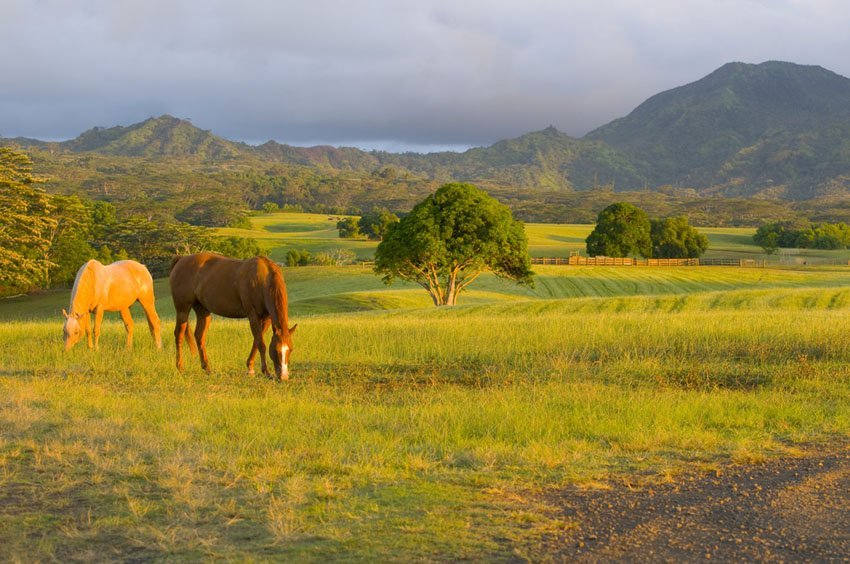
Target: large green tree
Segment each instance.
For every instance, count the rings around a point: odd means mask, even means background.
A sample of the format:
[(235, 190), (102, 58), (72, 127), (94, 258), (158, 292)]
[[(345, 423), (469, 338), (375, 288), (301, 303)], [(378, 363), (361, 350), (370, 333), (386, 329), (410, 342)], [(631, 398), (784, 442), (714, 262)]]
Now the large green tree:
[(644, 257), (652, 257), (652, 242), (650, 234), (650, 222), (646, 213), (641, 209), (629, 203), (619, 202), (610, 205), (601, 211), (598, 216), (596, 226), (586, 240), (587, 253), (591, 256), (625, 257), (639, 254)]
[(513, 219), (511, 210), (472, 184), (452, 183), (442, 186), (436, 192), (414, 207), (410, 214), (391, 225), (376, 251), (375, 271), (389, 284), (397, 278), (414, 282), (422, 286), (430, 295), (435, 305), (456, 305), (459, 294), (486, 270), (522, 284), (533, 284), (523, 224)]
[(0, 233), (0, 292), (39, 286), (47, 280), (48, 271), (52, 264), (48, 258), (50, 243), (49, 234), (57, 224), (52, 214), (54, 207), (48, 194), (38, 186), (39, 180), (32, 175), (32, 162), (28, 155), (7, 147), (0, 147)]
[(700, 233), (689, 224), (686, 216), (651, 220), (651, 236), (653, 248), (652, 256), (658, 258), (698, 258), (705, 252), (708, 247), (709, 242), (706, 236)]

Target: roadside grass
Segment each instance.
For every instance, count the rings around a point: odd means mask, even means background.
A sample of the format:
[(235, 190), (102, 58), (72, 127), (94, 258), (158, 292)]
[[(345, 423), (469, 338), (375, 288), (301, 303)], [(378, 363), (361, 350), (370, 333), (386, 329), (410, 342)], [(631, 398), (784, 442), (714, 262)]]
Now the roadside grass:
[[(350, 559), (354, 560), (541, 559), (540, 541), (573, 526), (545, 501), (545, 491), (573, 483), (593, 485), (615, 479), (664, 479), (686, 468), (793, 454), (799, 445), (850, 436), (850, 281), (842, 269), (600, 269), (538, 268), (538, 287), (508, 291), (501, 281), (487, 278), (464, 305), (447, 309), (429, 308), (423, 290), (382, 286), (367, 268), (286, 269), (294, 320), (298, 322), (290, 383), (243, 375), (251, 335), (244, 320), (214, 319), (208, 339), (213, 375), (203, 373), (190, 356), (184, 374), (173, 369), (170, 298), (158, 281), (165, 351), (154, 350), (145, 326), (138, 325), (135, 350), (123, 350), (123, 327), (114, 319), (107, 321), (100, 351), (62, 351), (60, 318), (26, 316), (27, 301), (0, 302), (0, 545), (7, 559)], [(52, 300), (67, 306), (67, 292), (31, 300), (30, 305)]]

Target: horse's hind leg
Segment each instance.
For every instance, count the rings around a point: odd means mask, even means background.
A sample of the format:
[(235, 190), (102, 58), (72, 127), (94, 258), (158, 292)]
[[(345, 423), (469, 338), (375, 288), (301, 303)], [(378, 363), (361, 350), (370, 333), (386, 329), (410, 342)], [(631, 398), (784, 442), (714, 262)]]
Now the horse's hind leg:
[(150, 331), (158, 349), (162, 349), (161, 330), (161, 321), (156, 311), (153, 296), (152, 294), (140, 297), (138, 301), (141, 305), (145, 313)]
[(197, 318), (196, 322), (195, 335), (202, 367), (208, 374), (210, 371), (209, 361), (206, 349), (206, 336), (211, 320), (211, 313), (199, 304), (195, 304), (194, 308)]
[(259, 349), (261, 357), (261, 364), (263, 373), (268, 376), (268, 371), (266, 361), (266, 347), (264, 341), (264, 334), (268, 328), (270, 321), (270, 317), (259, 318), (255, 314), (248, 317), (254, 339), (252, 347), (247, 360), (247, 371), (249, 375), (254, 375), (254, 358)]
[(120, 315), (124, 324), (127, 334), (127, 340), (126, 345), (127, 349), (132, 348), (133, 342), (133, 323), (132, 316), (128, 307), (124, 309), (120, 310)]
[(185, 330), (185, 335), (188, 346), (191, 354), (195, 356), (198, 352), (197, 344), (190, 324), (187, 322)]

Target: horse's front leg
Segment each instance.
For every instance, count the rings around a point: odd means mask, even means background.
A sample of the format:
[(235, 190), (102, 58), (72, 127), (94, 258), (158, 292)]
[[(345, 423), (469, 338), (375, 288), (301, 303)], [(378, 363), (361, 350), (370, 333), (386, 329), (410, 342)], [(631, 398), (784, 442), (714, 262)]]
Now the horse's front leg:
[(127, 339), (126, 346), (128, 349), (133, 347), (133, 328), (134, 328), (132, 316), (128, 307), (124, 309), (120, 310), (120, 315), (124, 324), (127, 335)]
[(104, 313), (103, 307), (99, 306), (95, 310), (94, 333), (94, 348), (99, 350), (99, 339), (101, 330), (101, 326)]
[(206, 349), (206, 339), (207, 331), (211, 322), (211, 313), (198, 303), (194, 308), (197, 320), (195, 331), (195, 337), (197, 344), (202, 368), (209, 374), (211, 371), (208, 357)]
[(266, 360), (266, 347), (263, 336), (270, 323), (270, 317), (259, 318), (257, 315), (250, 315), (249, 321), (253, 337), (254, 337), (253, 344), (246, 363), (247, 368), (247, 372), (250, 376), (254, 374), (254, 359), (257, 352), (260, 351), (261, 365), (264, 375), (269, 375)]
[(87, 340), (87, 345), (90, 350), (94, 348), (92, 333), (91, 316), (89, 312), (86, 312), (83, 317), (80, 317), (81, 321), (84, 320), (85, 331)]

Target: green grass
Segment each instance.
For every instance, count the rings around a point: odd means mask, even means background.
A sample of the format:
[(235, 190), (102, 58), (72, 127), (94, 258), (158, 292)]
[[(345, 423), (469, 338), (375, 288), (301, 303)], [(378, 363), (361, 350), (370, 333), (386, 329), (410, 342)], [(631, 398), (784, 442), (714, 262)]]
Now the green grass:
[[(572, 527), (547, 500), (546, 492), (570, 483), (596, 484), (608, 479), (661, 479), (689, 467), (793, 454), (797, 445), (850, 436), (849, 281), (846, 267), (794, 268), (656, 268), (536, 267), (535, 288), (519, 287), (491, 276), (483, 276), (455, 309), (434, 309), (423, 290), (409, 284), (383, 285), (367, 266), (285, 268), (296, 334), (292, 381), (284, 385), (243, 375), (251, 335), (244, 320), (214, 319), (208, 342), (214, 375), (202, 374), (194, 357), (182, 375), (173, 369), (172, 309), (165, 279), (155, 282), (166, 350), (155, 351), (143, 322), (137, 325), (136, 349), (123, 350), (123, 329), (114, 314), (108, 314), (100, 351), (62, 351), (60, 309), (68, 306), (68, 290), (0, 300), (0, 546), (10, 559), (374, 559), (545, 558), (541, 541)], [(318, 252), (344, 246), (368, 259), (376, 243), (339, 240), (327, 215), (275, 214), (254, 218), (253, 235), (279, 260), (290, 247)], [(527, 226), (532, 254), (558, 257), (582, 247), (590, 226)], [(715, 254), (757, 256), (747, 230), (707, 230)]]
[(426, 292), (412, 286), (385, 286), (365, 267), (285, 269), (296, 332), (291, 381), (283, 385), (243, 374), (251, 337), (245, 320), (214, 319), (208, 339), (213, 375), (203, 374), (193, 357), (182, 374), (173, 369), (172, 312), (165, 281), (157, 281), (158, 309), (164, 320), (165, 351), (155, 351), (143, 323), (137, 326), (136, 349), (123, 350), (123, 329), (114, 314), (108, 314), (100, 351), (62, 351), (60, 307), (67, 307), (68, 291), (0, 301), (0, 553), (10, 559), (294, 559), (305, 560), (546, 559), (539, 547), (575, 524), (564, 519), (545, 493), (571, 483), (667, 479), (685, 468), (793, 454), (800, 445), (850, 436), (850, 278), (845, 267), (809, 269), (538, 267), (535, 289), (522, 288), (485, 276), (457, 308), (430, 308)]
[[(284, 261), (289, 249), (304, 249), (313, 253), (344, 249), (352, 251), (359, 259), (370, 260), (378, 243), (372, 241), (340, 239), (335, 224), (342, 216), (296, 213), (259, 214), (250, 218), (254, 228), (249, 230), (229, 228), (218, 230), (222, 234), (254, 237), (274, 260)], [(778, 254), (768, 258), (752, 240), (755, 228), (699, 228), (709, 239), (709, 248), (704, 257), (709, 258), (726, 258), (766, 260), (774, 264), (801, 265), (824, 264), (847, 265), (850, 258), (850, 250), (827, 251), (810, 249), (784, 249)], [(593, 225), (541, 224), (526, 224), (530, 255), (534, 257), (568, 257), (574, 251), (586, 256), (585, 240), (592, 230)]]
[(252, 229), (223, 228), (218, 230), (219, 234), (231, 236), (252, 237), (266, 250), (271, 258), (280, 262), (285, 261), (287, 252), (291, 249), (306, 250), (312, 253), (327, 252), (337, 249), (351, 250), (359, 259), (372, 259), (377, 242), (363, 240), (339, 239), (336, 222), (344, 216), (318, 214), (282, 213), (264, 214), (251, 217)]
[[(520, 286), (493, 276), (484, 275), (460, 297), (461, 304), (483, 304), (504, 301), (585, 297), (619, 297), (649, 295), (684, 294), (752, 289), (757, 290), (788, 288), (834, 288), (847, 286), (850, 269), (840, 266), (811, 268), (792, 267), (772, 268), (706, 267), (619, 267), (572, 267), (535, 265), (535, 288)], [(431, 300), (418, 285), (400, 282), (386, 287), (368, 266), (284, 268), (292, 317), (327, 313), (384, 310), (406, 308), (431, 308)], [(61, 308), (68, 308), (70, 291), (66, 289), (33, 295), (0, 299), (0, 321), (13, 320), (61, 319)], [(157, 308), (161, 315), (172, 316), (174, 312), (166, 279), (155, 281)], [(141, 321), (141, 310), (136, 306), (133, 314)]]

